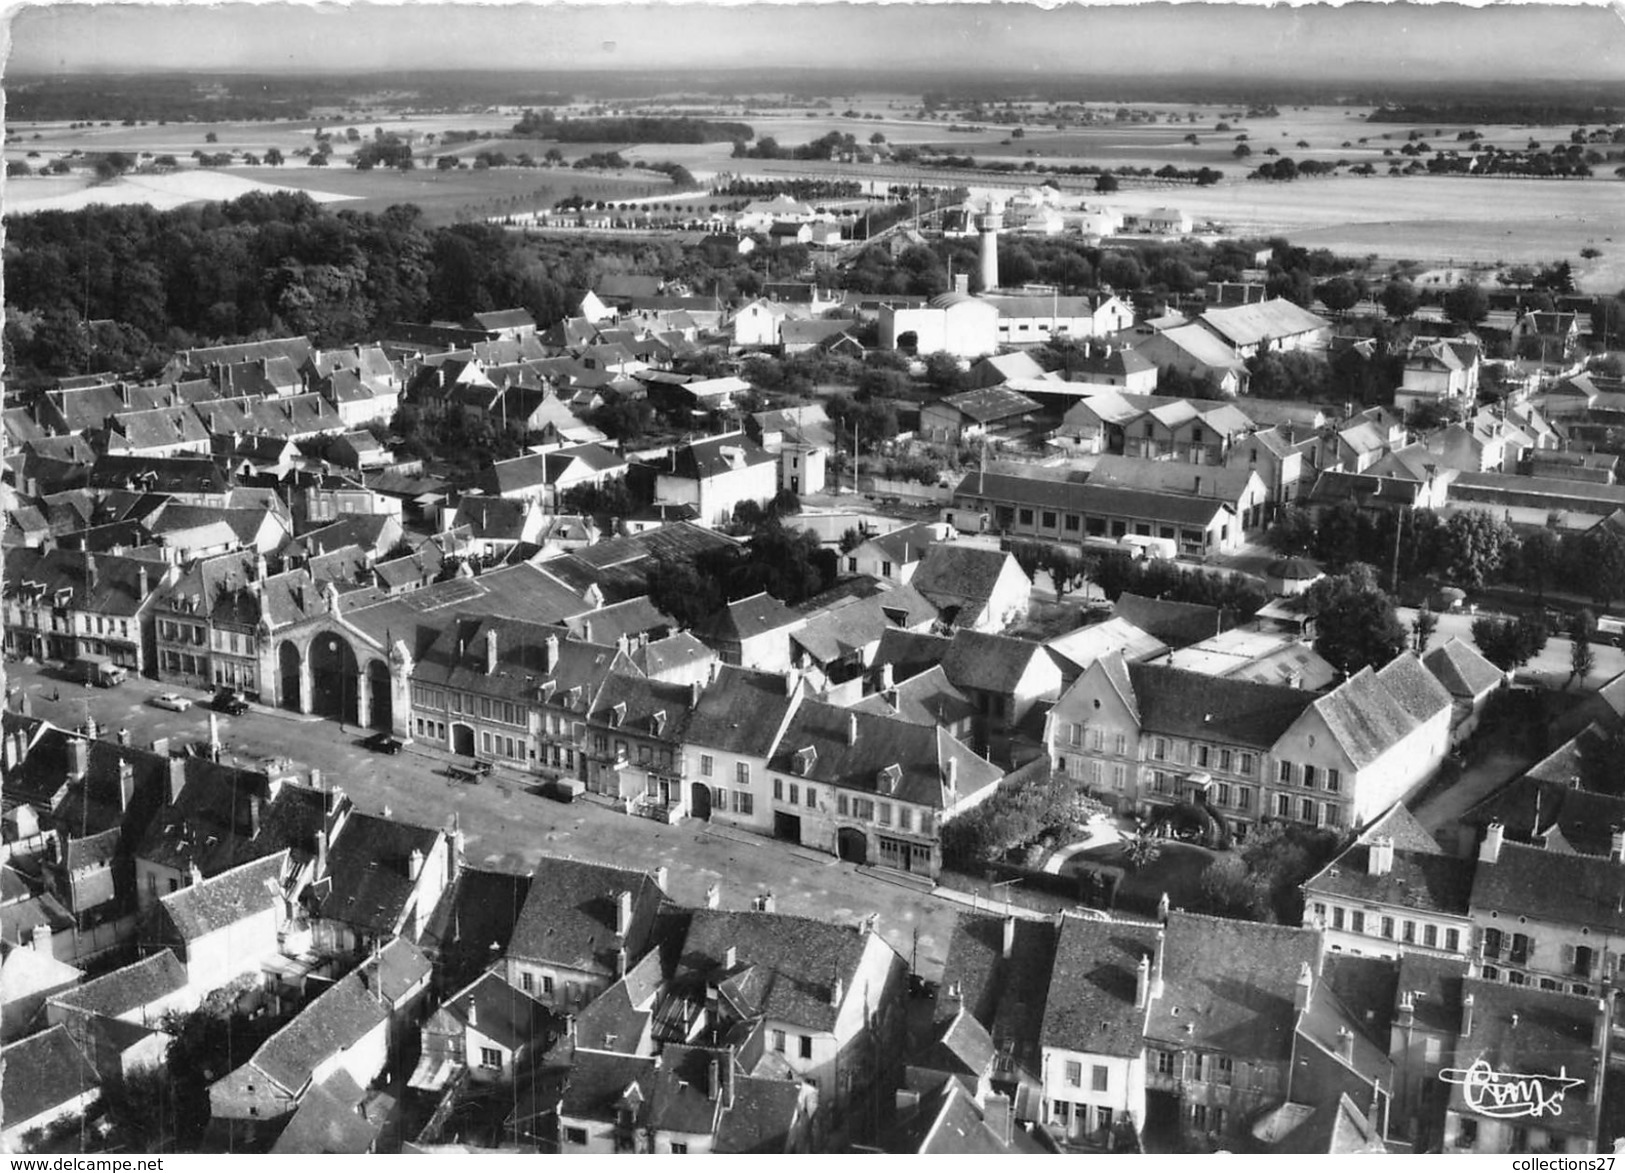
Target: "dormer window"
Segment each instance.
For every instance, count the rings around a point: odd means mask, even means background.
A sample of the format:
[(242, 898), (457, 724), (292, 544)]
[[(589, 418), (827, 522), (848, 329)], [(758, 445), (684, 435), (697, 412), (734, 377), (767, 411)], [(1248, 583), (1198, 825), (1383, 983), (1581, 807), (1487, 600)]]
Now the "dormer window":
[(792, 768), (794, 773), (799, 776), (807, 776), (817, 759), (817, 752), (815, 747), (809, 746), (796, 751), (793, 758)]
[(627, 707), (624, 702), (620, 702), (612, 707), (610, 715), (610, 722), (613, 727), (620, 727), (623, 723), (625, 719), (627, 711)]
[(901, 767), (897, 764), (890, 764), (878, 772), (877, 782), (880, 792), (886, 794), (894, 794), (901, 779)]
[(667, 721), (667, 714), (663, 709), (654, 713), (651, 717), (651, 725), (652, 731), (658, 738), (662, 733)]

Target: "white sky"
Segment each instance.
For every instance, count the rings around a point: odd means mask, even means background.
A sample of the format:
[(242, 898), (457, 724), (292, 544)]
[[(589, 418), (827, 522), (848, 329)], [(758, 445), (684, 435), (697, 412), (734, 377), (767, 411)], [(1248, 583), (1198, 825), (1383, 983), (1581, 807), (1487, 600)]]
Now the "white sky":
[(1507, 79), (1625, 79), (1625, 10), (1601, 2), (1555, 5), (1505, 4), (1476, 8), (1452, 4), (1358, 3), (1340, 7), (1205, 3), (1126, 5), (1067, 3), (1045, 10), (1027, 2), (738, 4), (636, 2), (493, 4), (19, 4), (1, 0), (12, 7), (10, 70), (24, 73), (163, 70), (289, 72), (472, 68), (678, 68), (796, 66), (1030, 69), (1043, 75), (1229, 71), (1377, 80), (1385, 77)]

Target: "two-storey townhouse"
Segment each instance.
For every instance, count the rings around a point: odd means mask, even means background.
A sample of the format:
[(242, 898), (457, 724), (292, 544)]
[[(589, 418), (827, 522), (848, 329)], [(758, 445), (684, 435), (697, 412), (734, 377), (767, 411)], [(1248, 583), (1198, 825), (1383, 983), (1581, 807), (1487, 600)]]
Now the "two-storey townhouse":
[(146, 954), (171, 948), (185, 966), (188, 988), (201, 995), (217, 989), (245, 974), (257, 974), (263, 963), (279, 955), (281, 935), (290, 919), (290, 904), (285, 887), (290, 856), (284, 851), (224, 872), (159, 898), (156, 912), (144, 925), (140, 947)]
[(790, 609), (766, 591), (729, 602), (714, 618), (708, 629), (701, 633), (708, 645), (714, 648), (724, 663), (751, 667), (767, 671), (788, 671), (792, 660), (791, 634), (806, 622), (806, 616)]
[(1175, 911), (1169, 915), (1161, 949), (1153, 960), (1149, 1012), (1146, 1028), (1146, 1135), (1196, 1152), (1234, 1145), (1260, 1111), (1284, 1101), (1290, 1084), (1293, 1037), (1298, 1018), (1309, 1005), (1315, 981), (1320, 980), (1321, 941), (1317, 933), (1299, 928), (1234, 921)]
[(1505, 841), (1501, 823), (1490, 823), (1480, 847), (1468, 910), (1475, 929), (1473, 955), (1475, 978), (1593, 997), (1625, 976), (1625, 832), (1615, 826), (1609, 856), (1590, 856)]
[(1454, 1066), (1440, 1073), (1450, 1086), (1441, 1147), (1445, 1153), (1596, 1153), (1614, 1136), (1599, 1137), (1609, 1053), (1610, 1009), (1604, 998), (1513, 986), (1471, 977), (1463, 982), (1460, 1026), (1454, 1046)]
[(1043, 1120), (1063, 1143), (1106, 1149), (1126, 1147), (1124, 1137), (1136, 1138), (1145, 1121), (1145, 1033), (1156, 954), (1161, 946), (1162, 929), (1154, 925), (1067, 916), (1062, 918), (1048, 996), (1045, 1000), (1040, 1039), (1042, 1048)]
[(698, 700), (688, 717), (683, 752), (691, 777), (689, 808), (693, 816), (771, 834), (773, 826), (769, 766), (773, 751), (806, 693), (799, 675), (762, 672), (715, 663), (710, 679), (701, 687)]
[(1477, 344), (1460, 340), (1439, 338), (1414, 338), (1404, 359), (1400, 386), (1394, 391), (1395, 408), (1408, 414), (1423, 404), (1472, 403), (1477, 395), (1482, 354)]
[(1255, 431), (1238, 439), (1229, 450), (1225, 462), (1232, 467), (1248, 467), (1258, 475), (1264, 484), (1269, 500), (1265, 521), (1270, 520), (1276, 507), (1296, 501), (1303, 490), (1305, 477), (1312, 476), (1313, 470), (1308, 461), (1318, 450), (1318, 439), (1311, 435), (1307, 440), (1294, 441), (1290, 433), (1277, 426)]
[(592, 792), (618, 800), (628, 812), (674, 823), (689, 812), (685, 781), (691, 771), (684, 752), (686, 724), (702, 690), (698, 682), (685, 685), (651, 680), (633, 671), (609, 672), (585, 719), (589, 772), (587, 784)]
[(395, 937), (417, 939), (461, 867), (461, 832), (416, 825), (352, 810), (318, 832), (315, 868), (303, 898), (315, 944), (325, 953), (358, 956)]
[(1337, 828), (1361, 826), (1404, 798), (1435, 771), (1450, 751), (1451, 694), (1411, 652), (1405, 652), (1380, 670), (1363, 669), (1334, 690), (1315, 699), (1272, 744), (1267, 813), (1275, 817)]
[(824, 594), (805, 601), (799, 608), (806, 619), (791, 635), (791, 666), (808, 680), (809, 686), (825, 692), (832, 699), (852, 697), (862, 691), (864, 674), (870, 668), (885, 633), (892, 630), (929, 631), (939, 621), (937, 607), (910, 586), (869, 579), (849, 579)]
[(742, 432), (733, 432), (673, 448), (666, 459), (652, 466), (655, 482), (655, 499), (658, 503), (691, 505), (696, 509), (701, 524), (709, 526), (730, 522), (736, 507), (744, 502), (766, 505), (778, 490), (778, 461)]
[(165, 585), (174, 571), (163, 564), (125, 557), (71, 549), (8, 548), (4, 564), (5, 650), (18, 657), (72, 661), (88, 655), (102, 656), (136, 674), (154, 670), (152, 616), (157, 590)]
[(537, 502), (550, 512), (558, 512), (564, 496), (573, 490), (583, 488), (601, 488), (610, 481), (624, 478), (627, 466), (624, 458), (594, 443), (584, 443), (495, 462), (485, 475), (484, 488), (489, 495), (504, 499)]
[(1034, 713), (1036, 705), (1059, 697), (1063, 680), (1061, 664), (1046, 646), (1032, 641), (961, 628), (955, 632), (943, 656), (940, 666), (948, 681), (971, 701), (978, 715), (974, 724), (975, 744), (983, 748), (997, 746), (1003, 750)]
[(509, 985), (558, 1012), (572, 1011), (587, 1005), (617, 981), (654, 946), (655, 919), (666, 897), (664, 869), (648, 872), (575, 859), (545, 856), (538, 860), (530, 887), (509, 939), (501, 968)]
[(815, 1140), (821, 1141), (846, 1124), (861, 1107), (888, 1098), (901, 1076), (906, 1034), (907, 964), (874, 929), (872, 922), (857, 927), (763, 911), (735, 912), (704, 908), (693, 910), (673, 980), (674, 990), (702, 998), (721, 1029), (759, 1019), (766, 1051), (782, 1073), (816, 1088)]
[(952, 528), (940, 522), (919, 522), (869, 538), (842, 556), (842, 569), (846, 574), (872, 576), (903, 584), (908, 583), (928, 548), (952, 537)]
[(1359, 956), (1394, 958), (1410, 952), (1466, 960), (1475, 938), (1469, 908), (1475, 862), (1445, 853), (1403, 805), (1397, 804), (1368, 827), (1344, 851), (1304, 884), (1304, 927), (1320, 929), (1331, 951)]
[(775, 837), (826, 851), (843, 859), (934, 876), (941, 870), (941, 829), (948, 822), (992, 797), (1004, 772), (935, 726), (917, 724), (897, 717), (846, 709), (809, 699), (796, 708), (768, 763), (770, 797), (765, 805)]
[(628, 659), (618, 646), (574, 639), (556, 627), (494, 616), (458, 618), (441, 630), (411, 668), (411, 737), (465, 756), (477, 756), (531, 770), (546, 770), (588, 780), (584, 751), (585, 724), (589, 707), (607, 675), (614, 670), (633, 670)]
[(1202, 804), (1240, 838), (1265, 815), (1264, 795), (1272, 746), (1314, 699), (1303, 691), (1155, 665), (1128, 663), (1119, 652), (1096, 661), (1058, 701), (1046, 720), (1046, 744), (1054, 767), (1121, 811), (1135, 811), (1145, 818), (1187, 800)]
[(949, 626), (997, 633), (1010, 625), (1024, 620), (1029, 610), (1032, 582), (1011, 554), (983, 546), (960, 543), (939, 543), (927, 549), (909, 584), (940, 610), (942, 621)]

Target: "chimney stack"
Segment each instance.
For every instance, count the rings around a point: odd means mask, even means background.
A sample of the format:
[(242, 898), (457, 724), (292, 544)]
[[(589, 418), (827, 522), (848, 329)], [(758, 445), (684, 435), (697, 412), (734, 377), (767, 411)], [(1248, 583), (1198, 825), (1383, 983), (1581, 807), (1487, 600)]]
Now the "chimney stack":
[(1504, 831), (1503, 825), (1497, 820), (1490, 823), (1486, 830), (1485, 837), (1480, 849), (1479, 858), (1479, 863), (1497, 864), (1503, 841)]
[(705, 894), (705, 907), (714, 910), (720, 908), (720, 887), (716, 884), (712, 884), (707, 887)]
[(708, 1100), (715, 1102), (719, 1098), (720, 1090), (720, 1065), (717, 1059), (713, 1058), (709, 1061), (707, 1073), (707, 1085), (706, 1092)]
[(1413, 993), (1409, 990), (1404, 990), (1401, 995), (1398, 1007), (1398, 1023), (1403, 1027), (1409, 1027), (1414, 1025), (1415, 1002)]
[(692, 710), (699, 705), (703, 689), (701, 682), (697, 681), (690, 681), (690, 689), (689, 706)]
[(468, 1003), (468, 1025), (474, 1027), (478, 1027), (477, 999), (471, 996)]
[(138, 601), (144, 601), (150, 593), (149, 574), (146, 566), (143, 564), (138, 567)]
[(894, 686), (894, 672), (893, 665), (889, 662), (884, 662), (880, 667), (878, 684), (880, 691), (885, 692), (891, 690)]
[(315, 840), (315, 858), (313, 874), (313, 882), (325, 876), (327, 871), (328, 833), (325, 827), (316, 831)]
[(1467, 993), (1462, 999), (1462, 1018), (1460, 1034), (1461, 1038), (1469, 1038), (1472, 1032), (1475, 998), (1472, 993)]
[(168, 799), (169, 805), (177, 805), (181, 794), (186, 783), (186, 759), (172, 756), (169, 760)]
[(653, 877), (657, 886), (664, 892), (668, 889), (669, 870), (666, 865), (662, 865), (653, 870)]
[(1157, 910), (1157, 918), (1160, 923), (1165, 925), (1169, 919), (1171, 908), (1171, 903), (1169, 895), (1166, 891), (1163, 891), (1159, 899)]
[(625, 939), (630, 930), (632, 918), (632, 893), (628, 891), (622, 891), (617, 894), (617, 902), (616, 935)]
[(551, 634), (547, 638), (544, 645), (544, 670), (549, 673), (554, 672), (557, 667), (559, 655), (559, 640), (557, 635)]
[(75, 781), (83, 781), (88, 773), (90, 747), (89, 739), (85, 737), (75, 737), (70, 740), (70, 778)]
[(1015, 916), (1008, 916), (1003, 920), (1002, 933), (1002, 958), (1009, 960), (1013, 955), (1015, 938), (1016, 920)]
[(1337, 1055), (1346, 1064), (1352, 1066), (1354, 1059), (1354, 1048), (1355, 1038), (1353, 1032), (1346, 1027), (1339, 1027), (1337, 1034)]
[(1372, 840), (1368, 846), (1368, 873), (1372, 876), (1385, 876), (1391, 871), (1393, 862), (1393, 840), (1385, 836)]
[(48, 924), (42, 924), (35, 927), (32, 931), (30, 940), (32, 951), (48, 956), (52, 956), (52, 930)]
[(262, 801), (258, 795), (251, 795), (249, 799), (249, 814), (250, 836), (256, 839), (260, 832), (262, 815)]
[(486, 676), (495, 675), (498, 662), (498, 637), (496, 631), (492, 628), (488, 628), (485, 635), (486, 653)]
[(120, 808), (121, 812), (127, 812), (134, 795), (134, 774), (132, 762), (127, 759), (121, 758), (119, 764), (119, 780)]
[(851, 746), (855, 745), (858, 733), (858, 721), (856, 713), (849, 713), (847, 727), (847, 744)]
[(1142, 955), (1137, 967), (1136, 976), (1136, 994), (1135, 1005), (1137, 1009), (1144, 1009), (1148, 1006), (1151, 990), (1151, 965), (1149, 955)]
[(737, 945), (730, 945), (725, 949), (724, 964), (724, 971), (731, 971), (737, 967), (738, 963)]
[(1300, 1013), (1307, 1010), (1312, 996), (1314, 979), (1308, 963), (1301, 963), (1294, 995), (1294, 1005), (1295, 1011)]
[(834, 978), (830, 995), (830, 1006), (838, 1009), (844, 996), (844, 983), (842, 978), (838, 972)]
[(1611, 829), (1611, 834), (1609, 854), (1609, 861), (1616, 863), (1625, 862), (1625, 828), (1615, 824)]

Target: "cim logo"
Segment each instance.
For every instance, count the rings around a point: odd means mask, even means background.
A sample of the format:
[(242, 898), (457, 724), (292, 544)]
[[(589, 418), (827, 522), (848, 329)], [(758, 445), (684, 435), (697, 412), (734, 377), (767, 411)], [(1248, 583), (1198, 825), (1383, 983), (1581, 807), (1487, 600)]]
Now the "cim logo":
[(1461, 1086), (1468, 1111), (1490, 1118), (1507, 1119), (1562, 1115), (1563, 1104), (1569, 1091), (1584, 1084), (1582, 1080), (1566, 1077), (1566, 1066), (1555, 1076), (1495, 1072), (1483, 1058), (1466, 1068), (1446, 1068), (1438, 1076), (1444, 1082)]

